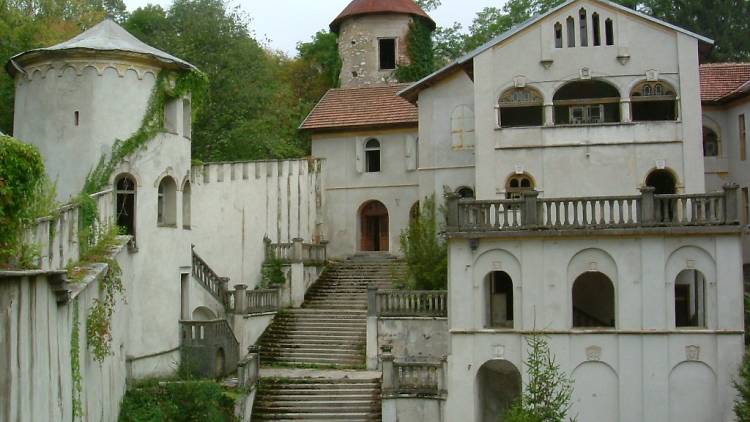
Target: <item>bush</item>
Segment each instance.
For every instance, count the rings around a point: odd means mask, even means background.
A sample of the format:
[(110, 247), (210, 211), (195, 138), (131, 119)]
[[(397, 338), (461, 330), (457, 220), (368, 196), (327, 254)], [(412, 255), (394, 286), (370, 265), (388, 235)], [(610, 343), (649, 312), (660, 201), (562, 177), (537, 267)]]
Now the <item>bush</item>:
[(156, 382), (145, 383), (135, 388), (128, 390), (123, 401), (119, 417), (120, 422), (172, 421), (177, 422), (216, 422), (235, 421), (234, 413), (234, 400), (223, 392), (221, 387), (216, 383), (205, 381), (195, 382), (174, 382), (161, 385)]
[(400, 244), (407, 263), (407, 287), (418, 290), (438, 290), (447, 288), (447, 244), (439, 234), (435, 199), (434, 195), (425, 199), (421, 205), (419, 216), (400, 234)]
[(283, 261), (277, 257), (267, 258), (262, 267), (261, 272), (262, 279), (260, 286), (262, 288), (277, 288), (283, 286), (286, 282), (286, 278), (283, 269)]
[[(744, 361), (740, 369), (739, 380), (734, 380), (734, 386), (738, 393), (738, 397), (735, 401), (734, 406), (734, 412), (738, 422), (750, 422), (750, 349), (746, 349)], [(745, 307), (746, 329), (747, 331), (747, 320), (750, 308), (750, 297), (746, 295), (745, 298)]]

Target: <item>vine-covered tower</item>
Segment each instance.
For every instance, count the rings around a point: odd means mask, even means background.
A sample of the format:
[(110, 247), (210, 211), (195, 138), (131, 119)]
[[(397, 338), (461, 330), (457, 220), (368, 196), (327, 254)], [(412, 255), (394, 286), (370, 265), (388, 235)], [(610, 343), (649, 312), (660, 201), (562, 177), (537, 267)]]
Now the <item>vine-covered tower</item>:
[(369, 86), (396, 82), (393, 73), (397, 66), (409, 64), (410, 60), (407, 51), (407, 40), (410, 24), (414, 19), (421, 19), (432, 31), (435, 27), (435, 23), (424, 10), (411, 0), (353, 0), (330, 24), (330, 30), (338, 35), (338, 48), (342, 63), (340, 82), (342, 88)]

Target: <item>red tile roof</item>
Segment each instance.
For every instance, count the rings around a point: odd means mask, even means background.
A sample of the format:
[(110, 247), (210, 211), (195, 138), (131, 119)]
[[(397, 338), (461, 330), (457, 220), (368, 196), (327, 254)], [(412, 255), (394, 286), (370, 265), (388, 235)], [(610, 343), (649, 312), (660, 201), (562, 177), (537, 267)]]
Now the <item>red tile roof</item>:
[(433, 30), (436, 26), (435, 23), (425, 11), (412, 0), (354, 0), (330, 23), (330, 28), (332, 32), (338, 32), (341, 22), (350, 17), (369, 14), (394, 13), (408, 14), (424, 18)]
[(711, 64), (701, 64), (700, 69), (701, 101), (705, 102), (726, 102), (745, 94), (750, 93), (750, 63), (713, 63)]
[(332, 131), (349, 129), (396, 126), (418, 126), (418, 112), (416, 106), (396, 94), (409, 84), (394, 84), (394, 85), (353, 88), (332, 89), (327, 92), (303, 122), (299, 129), (314, 131)]

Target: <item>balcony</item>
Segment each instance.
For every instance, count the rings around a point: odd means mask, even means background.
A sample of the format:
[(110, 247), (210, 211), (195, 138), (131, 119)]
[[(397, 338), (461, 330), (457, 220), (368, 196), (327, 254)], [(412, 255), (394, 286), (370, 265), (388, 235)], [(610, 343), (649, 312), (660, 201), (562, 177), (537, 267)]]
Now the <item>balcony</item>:
[(648, 229), (661, 228), (734, 226), (740, 229), (738, 190), (737, 185), (727, 185), (722, 192), (704, 194), (672, 195), (656, 195), (651, 187), (642, 188), (641, 195), (625, 196), (563, 198), (538, 198), (538, 192), (526, 192), (520, 199), (482, 200), (461, 199), (454, 193), (447, 194), (447, 231), (450, 235), (469, 234), (488, 232), (531, 232), (576, 231), (614, 229)]

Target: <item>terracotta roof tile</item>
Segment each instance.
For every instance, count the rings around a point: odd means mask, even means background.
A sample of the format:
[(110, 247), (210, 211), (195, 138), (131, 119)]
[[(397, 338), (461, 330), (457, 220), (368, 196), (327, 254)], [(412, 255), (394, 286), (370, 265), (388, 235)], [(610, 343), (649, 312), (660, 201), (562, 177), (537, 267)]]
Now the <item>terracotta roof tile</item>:
[(350, 17), (369, 14), (394, 13), (408, 14), (424, 18), (433, 30), (436, 26), (435, 23), (425, 11), (412, 0), (352, 0), (350, 4), (331, 22), (330, 26), (331, 32), (338, 32), (341, 22)]
[(705, 102), (722, 102), (747, 92), (750, 87), (750, 63), (715, 63), (713, 64), (704, 64), (700, 66), (701, 101)]
[(416, 126), (418, 122), (418, 114), (417, 107), (401, 97), (397, 96), (398, 92), (408, 86), (407, 84), (397, 84), (393, 85), (353, 88), (331, 89), (323, 97), (300, 126), (301, 130), (326, 131), (370, 127), (403, 126)]

